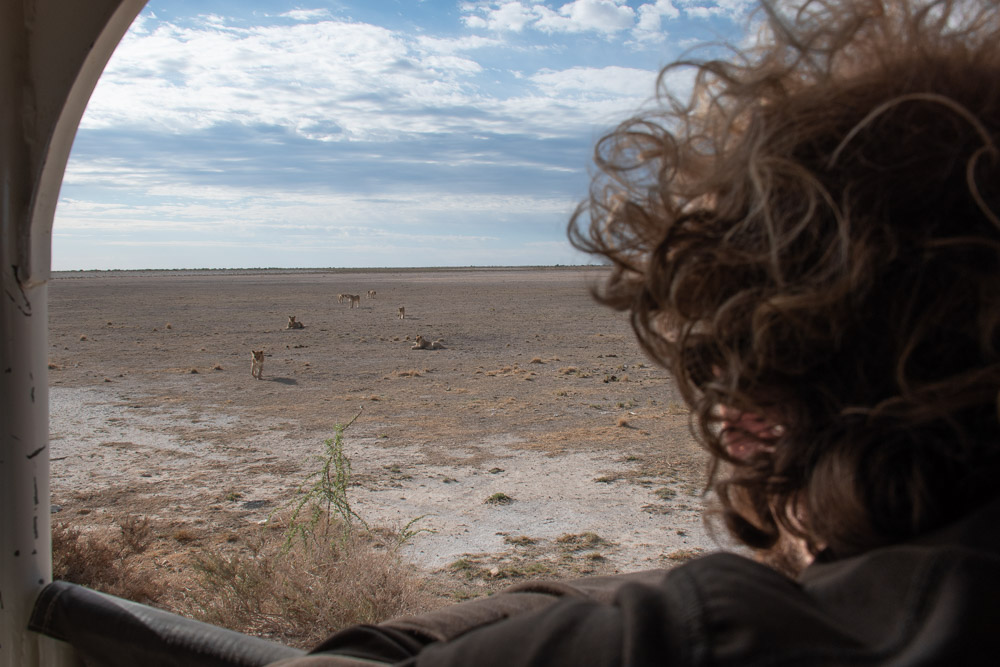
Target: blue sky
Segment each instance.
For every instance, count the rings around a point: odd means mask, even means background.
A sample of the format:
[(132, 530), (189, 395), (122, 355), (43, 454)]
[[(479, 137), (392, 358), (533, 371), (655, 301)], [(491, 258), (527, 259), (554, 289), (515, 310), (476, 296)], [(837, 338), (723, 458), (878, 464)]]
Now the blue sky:
[[(565, 241), (565, 221), (586, 192), (592, 146), (600, 135), (650, 100), (659, 67), (696, 45), (723, 40), (741, 41), (750, 0), (606, 0), (469, 2), (449, 0), (321, 0), (303, 3), (245, 0), (151, 0), (113, 55), (84, 115), (66, 173), (54, 224), (53, 265), (54, 270), (152, 268), (483, 266), (572, 264), (590, 261)], [(682, 75), (670, 83), (681, 91), (688, 83)]]

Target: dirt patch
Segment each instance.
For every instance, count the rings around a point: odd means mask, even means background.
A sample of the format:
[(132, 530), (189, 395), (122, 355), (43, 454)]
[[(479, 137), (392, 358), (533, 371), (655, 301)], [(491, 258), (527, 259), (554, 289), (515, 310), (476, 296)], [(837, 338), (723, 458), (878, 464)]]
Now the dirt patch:
[[(417, 517), (420, 531), (404, 549), (406, 558), (463, 594), (520, 576), (565, 575), (667, 566), (695, 554), (719, 548), (701, 526), (704, 455), (689, 436), (688, 417), (665, 373), (643, 358), (623, 317), (595, 305), (586, 291), (601, 269), (517, 269), (371, 272), (133, 272), (58, 274), (50, 285), (50, 393), (54, 519), (87, 530), (102, 530), (124, 515), (147, 516), (158, 536), (149, 556), (157, 568), (179, 580), (197, 550), (234, 548), (277, 508), (290, 503), (336, 425), (361, 413), (343, 440), (353, 468), (352, 506), (370, 523), (402, 526)], [(372, 288), (378, 295), (353, 309), (337, 302), (337, 293), (365, 294)], [(250, 349), (266, 350), (262, 381), (250, 377)], [(593, 534), (601, 540), (582, 549), (559, 539), (563, 535)], [(443, 341), (443, 350), (411, 350), (416, 336)], [(305, 324), (303, 329), (285, 329), (290, 314)], [(510, 502), (486, 502), (500, 493)]]

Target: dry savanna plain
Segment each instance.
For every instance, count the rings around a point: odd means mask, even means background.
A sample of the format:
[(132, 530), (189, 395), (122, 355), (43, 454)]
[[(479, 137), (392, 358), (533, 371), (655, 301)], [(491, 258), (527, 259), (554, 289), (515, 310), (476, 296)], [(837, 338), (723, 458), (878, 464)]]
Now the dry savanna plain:
[[(527, 576), (569, 577), (671, 566), (696, 554), (721, 548), (701, 523), (706, 456), (691, 439), (688, 414), (665, 372), (644, 358), (624, 316), (594, 303), (587, 289), (606, 274), (603, 268), (58, 272), (49, 285), (50, 389), (53, 520), (89, 534), (112, 530), (131, 516), (148, 521), (153, 537), (144, 565), (182, 598), (198, 554), (240, 551), (270, 519), (294, 503), (338, 424), (348, 424), (342, 443), (350, 464), (349, 506), (370, 525), (409, 530), (399, 555), (438, 590), (438, 600), (484, 594)], [(261, 380), (251, 376), (251, 350), (265, 350)], [(442, 343), (442, 349), (412, 350), (417, 335)], [(357, 308), (336, 298), (343, 293), (362, 296)], [(289, 314), (304, 324), (302, 329), (286, 329)]]

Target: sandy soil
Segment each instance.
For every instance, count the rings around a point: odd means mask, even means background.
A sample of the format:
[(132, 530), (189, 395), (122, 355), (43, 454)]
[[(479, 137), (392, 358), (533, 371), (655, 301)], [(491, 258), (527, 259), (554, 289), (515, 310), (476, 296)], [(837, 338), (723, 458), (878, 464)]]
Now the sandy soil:
[[(105, 527), (126, 514), (146, 515), (158, 527), (157, 566), (182, 571), (192, 551), (234, 543), (292, 499), (337, 424), (361, 414), (344, 435), (353, 470), (352, 507), (370, 523), (400, 526), (419, 515), (421, 532), (405, 548), (405, 556), (427, 572), (448, 572), (446, 565), (469, 553), (488, 565), (516, 557), (564, 563), (573, 559), (557, 541), (560, 535), (594, 532), (603, 539), (598, 556), (575, 552), (582, 565), (567, 572), (623, 571), (668, 565), (693, 553), (718, 549), (700, 522), (705, 457), (689, 437), (688, 417), (664, 371), (650, 365), (639, 350), (623, 316), (594, 305), (586, 290), (603, 269), (336, 271), (127, 272), (57, 274), (50, 286), (50, 391), (54, 519), (85, 528)], [(262, 382), (250, 377), (250, 349), (266, 350)], [(442, 350), (410, 350), (417, 334), (445, 342)], [(337, 303), (337, 293), (362, 294), (360, 309)], [(502, 506), (483, 502), (497, 492), (515, 501)], [(285, 330), (288, 314), (305, 322), (302, 330)]]

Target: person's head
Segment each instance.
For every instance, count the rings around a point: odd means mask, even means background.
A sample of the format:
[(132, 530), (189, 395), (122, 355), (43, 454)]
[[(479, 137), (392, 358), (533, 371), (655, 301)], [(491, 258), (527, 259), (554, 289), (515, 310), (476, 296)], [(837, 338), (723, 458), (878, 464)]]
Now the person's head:
[[(729, 472), (714, 477), (728, 527), (751, 547), (769, 548), (783, 532), (804, 537), (813, 551), (826, 546), (838, 557), (923, 534), (956, 519), (993, 496), (1000, 476), (1000, 14), (993, 2), (843, 0), (764, 7), (769, 26), (756, 46), (727, 61), (686, 61), (663, 70), (658, 109), (624, 123), (598, 144), (592, 193), (569, 226), (574, 245), (608, 259), (615, 269), (596, 296), (609, 306), (628, 311), (643, 348), (670, 370), (693, 413), (700, 438)], [(764, 424), (743, 429), (759, 446), (728, 451), (720, 423), (745, 424), (733, 411), (766, 417)], [(677, 68), (693, 68), (696, 75), (691, 99), (682, 101), (665, 89)]]

